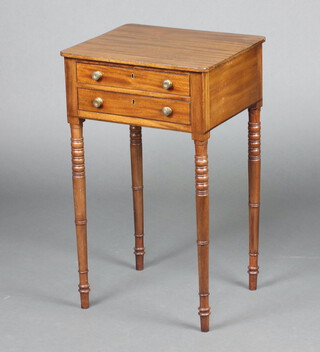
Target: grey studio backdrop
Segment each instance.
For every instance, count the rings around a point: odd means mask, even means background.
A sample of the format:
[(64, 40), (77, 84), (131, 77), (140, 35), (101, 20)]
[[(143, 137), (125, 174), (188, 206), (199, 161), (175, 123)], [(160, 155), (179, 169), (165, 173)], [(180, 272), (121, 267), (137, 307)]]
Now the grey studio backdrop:
[[(319, 147), (320, 41), (319, 2), (310, 0), (234, 1), (101, 1), (34, 1), (0, 0), (0, 117), (0, 240), (1, 281), (0, 288), (0, 352), (23, 351), (171, 351), (318, 351), (320, 342), (319, 222)], [(143, 128), (146, 255), (145, 272), (134, 271), (132, 207), (128, 126), (85, 121), (89, 262), (91, 293), (91, 309), (79, 309), (77, 266), (72, 197), (69, 133), (66, 117), (63, 59), (59, 55), (60, 50), (108, 31), (125, 23), (139, 23), (195, 29), (265, 35), (267, 40), (264, 46), (264, 106), (262, 110), (262, 195), (259, 287), (255, 293), (247, 290), (247, 115), (246, 111), (212, 131), (209, 148), (211, 211), (211, 332), (200, 333), (197, 313), (198, 291), (194, 189), (194, 146), (189, 134)]]

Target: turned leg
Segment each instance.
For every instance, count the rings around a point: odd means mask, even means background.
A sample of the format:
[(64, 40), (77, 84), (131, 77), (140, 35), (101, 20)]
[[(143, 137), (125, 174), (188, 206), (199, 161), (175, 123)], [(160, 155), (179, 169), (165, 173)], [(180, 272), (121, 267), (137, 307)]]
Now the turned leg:
[(85, 176), (84, 153), (83, 130), (83, 123), (80, 119), (79, 122), (70, 124), (71, 130), (71, 143), (73, 186), (75, 219), (77, 243), (79, 277), (79, 289), (81, 301), (81, 308), (89, 308), (89, 295), (90, 287), (88, 281), (87, 245), (87, 231), (86, 208), (86, 193)]
[(261, 166), (260, 155), (260, 107), (249, 108), (248, 141), (248, 168), (249, 190), (249, 264), (248, 268), (249, 278), (249, 290), (256, 290), (257, 286), (257, 278), (259, 271), (258, 261), (259, 233), (259, 218), (260, 196), (260, 170)]
[(208, 178), (209, 180), (208, 172), (207, 139), (205, 140), (195, 140), (195, 169), (196, 191), (196, 206), (197, 228), (198, 265), (199, 281), (199, 290), (200, 304), (199, 311), (201, 326), (201, 331), (205, 332), (209, 331), (209, 318), (210, 314), (209, 297), (209, 187)]
[(136, 259), (136, 270), (143, 270), (144, 266), (144, 255), (145, 251), (144, 244), (144, 227), (143, 204), (143, 174), (142, 149), (141, 126), (130, 126), (130, 144), (131, 160), (132, 182), (133, 201), (134, 217), (134, 229), (135, 243), (134, 252)]

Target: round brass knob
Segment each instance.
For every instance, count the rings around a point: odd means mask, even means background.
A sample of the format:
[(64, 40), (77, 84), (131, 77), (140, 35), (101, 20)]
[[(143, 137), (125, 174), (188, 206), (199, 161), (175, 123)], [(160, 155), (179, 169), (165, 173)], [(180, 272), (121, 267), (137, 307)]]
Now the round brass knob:
[(94, 107), (99, 108), (103, 105), (103, 99), (99, 97), (95, 98), (92, 102), (92, 103)]
[(162, 87), (165, 89), (167, 89), (167, 90), (172, 88), (173, 86), (173, 85), (172, 81), (168, 80), (164, 80), (162, 83)]
[(163, 107), (162, 110), (163, 115), (167, 116), (167, 117), (171, 115), (173, 111), (170, 107)]
[(103, 74), (101, 73), (103, 72), (98, 71), (94, 71), (96, 72), (93, 72), (91, 76), (93, 80), (97, 81), (101, 80)]

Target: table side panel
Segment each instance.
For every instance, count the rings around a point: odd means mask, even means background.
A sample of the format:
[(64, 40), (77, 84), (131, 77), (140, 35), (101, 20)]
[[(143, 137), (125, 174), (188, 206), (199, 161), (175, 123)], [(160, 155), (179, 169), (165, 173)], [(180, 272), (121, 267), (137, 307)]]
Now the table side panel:
[(210, 107), (210, 130), (243, 110), (263, 99), (262, 98), (262, 45), (259, 45), (227, 62), (221, 65), (209, 72), (209, 85)]

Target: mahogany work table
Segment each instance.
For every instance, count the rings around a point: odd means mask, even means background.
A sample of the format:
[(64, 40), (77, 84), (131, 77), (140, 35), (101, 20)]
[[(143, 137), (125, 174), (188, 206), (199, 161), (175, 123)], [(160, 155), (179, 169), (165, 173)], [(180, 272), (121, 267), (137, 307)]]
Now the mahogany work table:
[(260, 109), (262, 105), (262, 44), (266, 38), (258, 36), (188, 30), (132, 24), (128, 24), (60, 52), (65, 59), (66, 88), (68, 121), (71, 128), (71, 139), (74, 203), (80, 285), (81, 308), (89, 308), (89, 292), (87, 254), (86, 198), (83, 129), (83, 123), (86, 119), (112, 122), (130, 125), (130, 142), (134, 217), (136, 270), (144, 269), (143, 179), (141, 126), (186, 132), (191, 134), (195, 147), (195, 182), (199, 286), (201, 331), (208, 331), (210, 311), (209, 300), (209, 183), (207, 145), (211, 130), (245, 109), (249, 110), (248, 141), (249, 201), (249, 290), (255, 290), (257, 286), (260, 185)]

